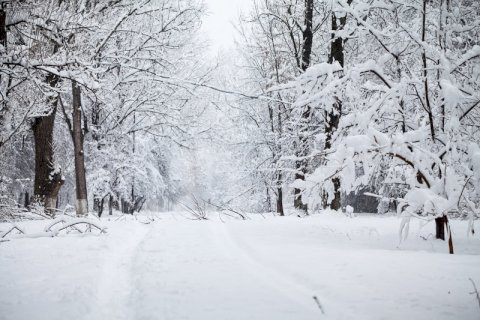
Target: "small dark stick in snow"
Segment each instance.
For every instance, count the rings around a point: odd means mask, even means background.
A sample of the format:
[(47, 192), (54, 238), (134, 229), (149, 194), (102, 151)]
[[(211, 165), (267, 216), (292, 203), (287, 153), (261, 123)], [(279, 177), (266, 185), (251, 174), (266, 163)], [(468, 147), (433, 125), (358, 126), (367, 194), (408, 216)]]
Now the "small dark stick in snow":
[(18, 226), (14, 224), (12, 224), (12, 227), (7, 231), (3, 233), (0, 233), (0, 238), (4, 238), (13, 231), (17, 230), (20, 234), (25, 234), (25, 231), (21, 228)]
[(323, 315), (324, 314), (325, 314), (323, 307), (320, 302), (317, 296), (313, 296), (313, 298), (319, 308)]
[(477, 295), (476, 296), (476, 298), (478, 302), (480, 308), (480, 296), (479, 291), (478, 291), (475, 283), (472, 278), (469, 278), (469, 279), (472, 283), (474, 290), (474, 291), (469, 294)]

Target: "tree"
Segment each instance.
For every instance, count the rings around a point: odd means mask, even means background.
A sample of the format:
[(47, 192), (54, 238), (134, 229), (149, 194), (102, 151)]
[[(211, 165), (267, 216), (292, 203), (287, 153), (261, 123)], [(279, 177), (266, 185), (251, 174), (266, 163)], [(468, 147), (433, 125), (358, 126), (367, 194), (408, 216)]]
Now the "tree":
[[(305, 19), (304, 27), (302, 30), (302, 35), (303, 43), (302, 47), (301, 68), (302, 72), (306, 71), (310, 65), (313, 40), (313, 12), (314, 8), (313, 4), (313, 0), (305, 0)], [(305, 128), (301, 128), (299, 134), (299, 143), (298, 150), (296, 155), (302, 159), (296, 161), (296, 167), (295, 180), (305, 180), (305, 174), (307, 173), (308, 165), (306, 157), (309, 153), (309, 141)], [(303, 210), (307, 213), (307, 205), (302, 200), (301, 190), (295, 187), (294, 192), (295, 197), (294, 202), (294, 208)], [(307, 105), (301, 113), (301, 118), (302, 126), (308, 128), (308, 124), (311, 120), (311, 108)]]
[[(75, 1), (47, 2), (33, 0), (12, 2), (13, 9), (7, 27), (12, 29), (11, 50), (2, 53), (1, 81), (2, 93), (10, 92), (11, 99), (2, 101), (2, 116), (9, 115), (8, 124), (13, 129), (0, 137), (0, 149), (7, 142), (15, 142), (14, 136), (22, 131), (24, 121), (32, 118), (36, 148), (36, 168), (35, 192), (48, 208), (53, 208), (64, 176), (68, 179), (73, 176), (69, 158), (55, 153), (56, 147), (69, 151), (73, 148), (65, 145), (65, 128), (70, 131), (74, 150), (77, 178), (78, 214), (87, 212), (87, 182), (96, 181), (97, 172), (104, 173), (101, 186), (91, 186), (96, 199), (102, 189), (101, 200), (107, 196), (139, 202), (129, 196), (135, 180), (135, 198), (139, 199), (168, 186), (158, 183), (161, 169), (157, 169), (155, 174), (143, 171), (141, 156), (149, 155), (153, 139), (163, 138), (173, 144), (188, 137), (182, 125), (183, 111), (194, 91), (194, 82), (204, 76), (203, 70), (197, 72), (193, 67), (195, 62), (192, 54), (197, 48), (192, 33), (198, 30), (203, 6), (192, 0), (173, 1), (165, 0), (152, 2), (147, 0), (136, 3), (125, 1), (106, 2), (100, 1), (79, 2)], [(136, 136), (135, 156), (124, 148), (126, 143), (132, 146), (130, 137)], [(56, 112), (59, 107), (62, 111), (63, 121), (56, 121)], [(151, 161), (151, 170), (157, 166), (157, 158), (145, 157)], [(104, 151), (111, 153), (108, 158), (96, 157)], [(64, 191), (67, 197), (71, 189), (70, 181)], [(65, 170), (60, 170), (59, 160), (63, 163)], [(94, 126), (89, 130), (90, 115)], [(21, 124), (15, 125), (17, 118)]]
[[(35, 200), (43, 204), (50, 215), (54, 215), (54, 210), (57, 206), (57, 197), (64, 180), (62, 175), (61, 168), (55, 164), (54, 155), (54, 144), (53, 135), (55, 119), (58, 102), (58, 98), (54, 96), (46, 98), (48, 108), (45, 114), (34, 118), (32, 125), (35, 145), (35, 167), (34, 196)], [(59, 79), (55, 74), (46, 74), (46, 82), (53, 90), (57, 86)]]
[[(344, 65), (345, 55), (344, 50), (344, 43), (345, 39), (340, 35), (346, 24), (347, 17), (340, 12), (339, 18), (333, 9), (331, 15), (332, 33), (332, 38), (330, 46), (330, 52), (328, 62), (331, 64), (337, 61), (343, 69)], [(335, 97), (333, 107), (326, 109), (325, 133), (326, 134), (325, 141), (325, 149), (328, 150), (332, 148), (332, 142), (335, 132), (338, 128), (339, 123), (342, 112), (342, 102), (340, 98)], [(331, 209), (336, 210), (341, 209), (341, 181), (337, 176), (332, 178), (333, 191), (334, 195), (332, 200), (328, 201), (328, 196), (325, 200), (325, 204), (329, 202)], [(348, 0), (346, 4), (350, 5), (353, 0)]]
[(87, 191), (85, 167), (84, 146), (84, 132), (82, 126), (82, 113), (81, 90), (78, 84), (74, 81), (72, 81), (72, 97), (73, 103), (72, 110), (72, 137), (74, 146), (74, 150), (76, 186), (76, 208), (77, 216), (85, 216), (88, 212)]
[[(245, 121), (254, 121), (254, 132), (258, 132), (258, 136), (253, 140), (258, 156), (258, 169), (262, 180), (261, 184), (267, 187), (267, 198), (274, 193), (276, 211), (282, 216), (284, 211), (284, 189), (291, 180), (302, 180), (311, 165), (309, 151), (313, 136), (312, 131), (316, 130), (317, 125), (311, 114), (311, 109), (307, 105), (303, 109), (292, 108), (293, 96), (290, 91), (277, 89), (308, 69), (312, 61), (316, 61), (319, 56), (312, 53), (320, 51), (320, 42), (316, 45), (314, 40), (324, 23), (325, 6), (314, 7), (314, 1), (257, 1), (253, 11), (240, 22), (246, 68), (250, 71), (247, 89), (258, 91), (270, 98), (259, 101), (239, 101), (240, 109), (245, 111)], [(297, 209), (306, 209), (300, 189), (294, 186), (292, 202)], [(318, 12), (318, 16), (314, 16), (313, 11)]]
[[(342, 114), (330, 148), (326, 151), (327, 165), (320, 166), (306, 181), (313, 202), (319, 201), (315, 194), (333, 178), (339, 178), (342, 192), (354, 191), (379, 178), (382, 186), (394, 180), (407, 186), (404, 193), (392, 200), (398, 203), (398, 210), (405, 218), (418, 217), (440, 221), (440, 226), (459, 210), (467, 210), (475, 214), (479, 199), (475, 190), (476, 164), (479, 136), (472, 128), (477, 128), (471, 121), (477, 117), (479, 98), (476, 93), (479, 83), (474, 66), (480, 56), (480, 50), (474, 39), (478, 39), (477, 26), (478, 10), (472, 10), (471, 2), (455, 1), (456, 10), (450, 12), (446, 2), (426, 2), (420, 7), (385, 0), (374, 4), (361, 3), (351, 4), (344, 1), (336, 1), (342, 14), (347, 16), (351, 22), (344, 27), (349, 30), (349, 42), (357, 51), (350, 61), (344, 61), (344, 65), (330, 66), (323, 64), (314, 67), (308, 76), (299, 77), (296, 85), (309, 88), (298, 100), (317, 99), (320, 108), (328, 106), (332, 97), (342, 97)], [(436, 235), (441, 238), (443, 227), (439, 227)], [(440, 17), (449, 17), (440, 24), (436, 23)], [(391, 198), (384, 194), (379, 197)]]

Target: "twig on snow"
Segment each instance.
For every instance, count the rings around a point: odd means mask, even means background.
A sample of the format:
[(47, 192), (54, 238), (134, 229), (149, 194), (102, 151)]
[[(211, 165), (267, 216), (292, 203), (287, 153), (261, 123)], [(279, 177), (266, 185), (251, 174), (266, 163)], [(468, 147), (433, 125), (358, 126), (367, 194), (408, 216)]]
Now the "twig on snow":
[(319, 300), (317, 296), (313, 296), (313, 298), (319, 308), (323, 315), (324, 314), (325, 314), (323, 307)]
[(206, 208), (205, 210), (205, 205), (202, 205), (199, 200), (194, 196), (196, 195), (191, 195), (192, 200), (193, 204), (193, 208), (184, 203), (183, 203), (179, 201), (179, 202), (194, 218), (194, 220), (208, 220), (207, 215)]
[(85, 225), (86, 229), (83, 233), (92, 231), (92, 227), (96, 229), (102, 234), (102, 233), (106, 233), (106, 228), (98, 226), (98, 225), (87, 220), (81, 219), (75, 221), (68, 223), (65, 225), (56, 230), (58, 234), (58, 232), (65, 230), (69, 228), (73, 228), (77, 230), (76, 227), (78, 225)]
[(11, 228), (7, 231), (2, 234), (1, 234), (0, 238), (3, 238), (9, 234), (13, 231), (16, 230), (21, 234), (25, 234), (25, 231), (21, 229), (21, 228), (14, 224), (13, 224)]
[(469, 278), (469, 279), (471, 282), (474, 289), (474, 291), (469, 294), (475, 295), (478, 302), (480, 308), (480, 296), (479, 291), (478, 291), (475, 283), (472, 278)]
[(246, 220), (247, 218), (245, 214), (240, 212), (237, 210), (235, 210), (229, 206), (224, 206), (215, 204), (209, 201), (208, 204), (209, 204), (219, 209), (223, 211), (221, 212), (229, 216), (234, 217), (231, 215), (224, 212), (227, 211), (228, 211), (233, 213), (239, 216), (242, 220)]

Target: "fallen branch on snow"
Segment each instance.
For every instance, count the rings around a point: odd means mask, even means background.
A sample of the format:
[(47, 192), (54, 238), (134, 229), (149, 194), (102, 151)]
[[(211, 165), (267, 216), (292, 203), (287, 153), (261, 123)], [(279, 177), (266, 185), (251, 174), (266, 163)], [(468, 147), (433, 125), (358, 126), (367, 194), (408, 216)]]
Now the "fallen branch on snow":
[(9, 234), (13, 231), (17, 230), (19, 234), (24, 234), (26, 233), (24, 229), (21, 228), (15, 224), (12, 223), (12, 227), (7, 231), (1, 234), (0, 237), (1, 238), (3, 238)]
[[(56, 237), (63, 231), (67, 234), (73, 231), (82, 234), (91, 233), (95, 230), (102, 234), (106, 233), (106, 228), (99, 225), (89, 220), (85, 219), (76, 219), (68, 220), (64, 218), (58, 218), (49, 224), (45, 227), (43, 232), (31, 233), (27, 233), (25, 230), (14, 224), (13, 224), (12, 228), (0, 235), (2, 239), (10, 233), (9, 239), (29, 238)], [(18, 233), (16, 234), (10, 234), (17, 229)]]
[[(246, 220), (247, 218), (245, 213), (242, 213), (237, 210), (232, 209), (230, 206), (225, 206), (217, 205), (211, 202), (209, 202), (207, 203), (221, 210), (221, 213), (231, 217), (236, 218), (235, 215), (237, 215), (243, 220)], [(230, 212), (234, 214), (234, 215), (233, 215), (227, 212)]]
[(185, 203), (179, 202), (194, 218), (194, 220), (208, 220), (205, 205), (202, 205), (200, 201), (193, 195), (192, 196), (193, 208), (186, 204)]

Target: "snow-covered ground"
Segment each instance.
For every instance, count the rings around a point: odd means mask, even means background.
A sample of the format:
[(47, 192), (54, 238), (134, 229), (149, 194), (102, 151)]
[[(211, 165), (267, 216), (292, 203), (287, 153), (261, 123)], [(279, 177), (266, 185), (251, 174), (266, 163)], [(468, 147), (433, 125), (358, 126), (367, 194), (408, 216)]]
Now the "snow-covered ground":
[[(420, 226), (419, 221), (412, 222), (409, 239), (399, 245), (398, 236), (400, 221), (395, 217), (362, 216), (351, 219), (337, 214), (322, 214), (304, 218), (253, 215), (248, 221), (228, 220), (213, 213), (208, 221), (192, 221), (179, 214), (158, 214), (156, 220), (148, 224), (146, 217), (115, 220), (106, 218), (99, 223), (108, 227), (108, 234), (99, 236), (63, 235), (53, 238), (17, 239), (0, 243), (0, 319), (176, 319), (263, 319), (476, 319), (480, 318), (480, 307), (473, 290), (471, 279), (480, 287), (480, 240), (478, 236), (467, 237), (467, 222), (452, 221), (452, 230), (456, 254), (449, 256), (446, 243), (432, 238), (433, 225)], [(42, 231), (46, 221), (20, 223), (28, 233)], [(9, 224), (0, 224), (0, 230), (5, 231)]]

